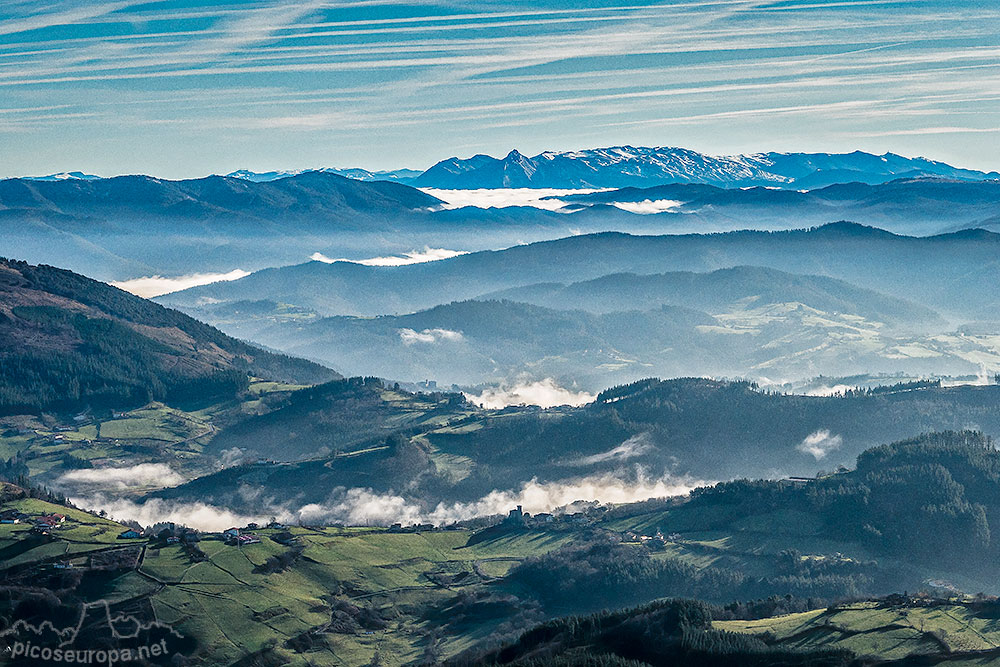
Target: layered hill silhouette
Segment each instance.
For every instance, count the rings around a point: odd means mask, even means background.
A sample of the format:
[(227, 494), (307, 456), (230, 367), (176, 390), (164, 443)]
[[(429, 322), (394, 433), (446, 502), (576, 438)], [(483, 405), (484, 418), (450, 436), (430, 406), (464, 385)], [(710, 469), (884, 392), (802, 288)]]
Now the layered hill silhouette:
[(453, 205), (400, 182), (358, 180), (323, 171), (309, 171), (264, 181), (222, 176), (176, 181), (143, 176), (126, 176), (104, 179), (0, 180), (0, 220), (5, 232), (3, 253), (32, 261), (63, 266), (105, 280), (256, 269), (298, 263), (318, 252), (331, 258), (399, 254), (428, 247), (476, 251), (585, 233), (612, 231), (644, 234), (718, 232), (747, 228), (777, 230), (849, 220), (906, 234), (933, 234), (976, 227), (995, 228), (1000, 181), (940, 168), (932, 177), (904, 178), (873, 184), (853, 182), (825, 187), (782, 189), (770, 184), (736, 188), (734, 183), (696, 179), (674, 183), (656, 180), (606, 192), (563, 196), (547, 210), (524, 205), (496, 208)]
[(236, 281), (197, 287), (161, 297), (160, 303), (193, 309), (209, 298), (213, 302), (271, 300), (305, 306), (327, 315), (374, 315), (412, 312), (444, 303), (539, 283), (566, 283), (586, 281), (617, 273), (645, 275), (682, 271), (704, 272), (743, 266), (754, 266), (838, 279), (943, 312), (959, 314), (968, 319), (990, 319), (999, 299), (981, 286), (1000, 278), (1000, 267), (996, 259), (1000, 244), (1000, 235), (977, 229), (930, 237), (908, 237), (853, 223), (841, 222), (814, 228), (780, 232), (741, 231), (732, 233), (641, 236), (610, 232), (577, 236), (494, 251), (473, 253), (436, 262), (398, 267), (374, 267), (345, 262), (330, 264), (315, 262), (260, 271)]

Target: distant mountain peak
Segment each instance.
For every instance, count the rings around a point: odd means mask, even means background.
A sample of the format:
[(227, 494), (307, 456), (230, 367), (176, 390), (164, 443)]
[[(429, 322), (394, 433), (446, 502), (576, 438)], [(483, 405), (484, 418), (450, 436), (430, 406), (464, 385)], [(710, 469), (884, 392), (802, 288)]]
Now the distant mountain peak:
[(69, 171), (40, 176), (34, 176), (24, 177), (24, 180), (39, 181), (54, 181), (77, 180), (98, 180), (102, 177), (85, 173), (81, 171)]
[(514, 148), (503, 159), (480, 155), (465, 159), (452, 157), (433, 166), (413, 181), (414, 185), (450, 189), (473, 189), (519, 187), (563, 189), (645, 187), (675, 183), (701, 183), (730, 188), (761, 186), (795, 189), (813, 189), (837, 183), (858, 182), (868, 184), (880, 184), (901, 177), (926, 176), (982, 181), (996, 175), (959, 168), (924, 158), (908, 158), (888, 152), (880, 156), (858, 150), (845, 154), (772, 152), (740, 155), (714, 156), (679, 147), (641, 147), (622, 145), (573, 151), (547, 151), (528, 157)]
[(419, 170), (402, 169), (383, 171), (371, 171), (359, 168), (345, 168), (323, 167), (322, 168), (291, 170), (279, 170), (259, 172), (247, 169), (241, 169), (225, 174), (226, 177), (239, 179), (254, 182), (267, 182), (306, 174), (317, 173), (331, 174), (362, 181), (390, 181), (404, 183), (408, 183), (421, 174)]

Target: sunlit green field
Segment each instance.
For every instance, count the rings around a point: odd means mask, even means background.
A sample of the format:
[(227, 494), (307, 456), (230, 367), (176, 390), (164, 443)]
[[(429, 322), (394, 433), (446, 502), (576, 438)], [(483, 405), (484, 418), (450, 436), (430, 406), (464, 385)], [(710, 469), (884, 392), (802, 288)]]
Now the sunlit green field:
[[(800, 648), (846, 648), (858, 655), (871, 655), (886, 659), (898, 659), (913, 654), (983, 651), (1000, 647), (1000, 624), (997, 619), (978, 616), (973, 606), (957, 603), (948, 605), (923, 607), (915, 606), (886, 606), (876, 603), (861, 603), (842, 606), (829, 610), (819, 610), (752, 621), (718, 621), (713, 624), (719, 629), (750, 633), (770, 633), (784, 645)], [(973, 664), (997, 664), (1000, 659), (982, 661)]]

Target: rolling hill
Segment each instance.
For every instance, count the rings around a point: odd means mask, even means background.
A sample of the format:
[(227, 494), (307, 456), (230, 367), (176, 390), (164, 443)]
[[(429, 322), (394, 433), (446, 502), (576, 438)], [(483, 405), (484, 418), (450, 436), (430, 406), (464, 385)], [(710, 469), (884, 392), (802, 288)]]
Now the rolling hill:
[(750, 377), (770, 382), (871, 372), (945, 376), (975, 375), (1000, 369), (995, 343), (994, 294), (976, 287), (1000, 277), (998, 236), (981, 230), (926, 238), (905, 237), (845, 222), (808, 230), (649, 237), (597, 234), (467, 255), (421, 265), (390, 267), (313, 263), (262, 271), (232, 282), (190, 289), (160, 298), (160, 302), (177, 307), (228, 332), (292, 354), (318, 359), (352, 374), (373, 374), (405, 381), (431, 379), (448, 384), (511, 383), (549, 378), (591, 391), (649, 376), (705, 375)]
[(481, 299), (504, 299), (560, 309), (577, 309), (598, 313), (640, 310), (660, 305), (681, 306), (716, 314), (730, 312), (740, 304), (758, 306), (797, 302), (821, 311), (852, 314), (904, 328), (916, 326), (931, 328), (944, 323), (936, 313), (926, 308), (839, 280), (820, 276), (798, 275), (760, 267), (739, 266), (705, 273), (685, 272), (645, 275), (627, 273), (606, 275), (592, 280), (568, 284), (537, 284), (485, 294)]
[(616, 273), (655, 274), (680, 271), (704, 272), (740, 266), (758, 266), (787, 272), (835, 278), (965, 319), (990, 319), (1000, 302), (990, 291), (979, 288), (1000, 278), (1000, 234), (974, 230), (923, 238), (903, 236), (843, 221), (815, 228), (781, 232), (742, 231), (719, 234), (640, 236), (617, 233), (590, 234), (459, 256), (437, 262), (397, 267), (375, 267), (343, 262), (328, 264), (316, 262), (260, 271), (236, 281), (193, 288), (161, 297), (159, 302), (176, 307), (195, 308), (207, 300), (223, 302), (269, 300), (307, 307), (325, 315), (374, 315), (412, 312), (505, 289), (549, 282), (567, 283), (589, 280)]
[[(426, 232), (426, 209), (441, 202), (418, 190), (400, 184), (380, 181), (364, 182), (329, 173), (309, 172), (269, 182), (252, 182), (239, 178), (215, 176), (200, 179), (173, 181), (145, 176), (129, 176), (92, 180), (35, 181), (24, 179), (0, 180), (0, 218), (5, 228), (4, 252), (34, 261), (67, 266), (109, 281), (153, 275), (171, 275), (232, 270), (236, 265), (255, 268), (301, 260), (316, 251), (339, 253), (351, 250), (350, 235), (406, 233), (418, 228)], [(404, 251), (420, 245), (414, 242), (404, 241)]]
[(248, 375), (299, 382), (321, 382), (339, 377), (335, 372), (313, 363), (268, 352), (231, 338), (213, 328), (187, 316), (69, 271), (8, 260), (0, 260), (0, 332), (6, 343), (0, 351), (0, 414), (50, 410), (68, 411), (90, 408), (131, 408), (156, 400), (183, 403), (233, 395), (247, 386)]
[[(367, 373), (409, 382), (432, 379), (445, 385), (499, 384), (508, 386), (551, 379), (561, 386), (596, 392), (608, 386), (655, 375), (669, 377), (697, 375), (791, 380), (865, 373), (908, 373), (912, 375), (969, 375), (1000, 365), (987, 332), (949, 333), (945, 322), (931, 310), (822, 278), (802, 278), (772, 271), (742, 268), (707, 274), (675, 274), (647, 277), (617, 275), (563, 288), (545, 284), (512, 290), (511, 295), (536, 304), (492, 298), (455, 302), (401, 316), (323, 318), (271, 302), (240, 302), (203, 307), (190, 312), (228, 332), (294, 355), (319, 360), (352, 375)], [(700, 290), (714, 290), (716, 296), (704, 299), (705, 310), (696, 310)]]

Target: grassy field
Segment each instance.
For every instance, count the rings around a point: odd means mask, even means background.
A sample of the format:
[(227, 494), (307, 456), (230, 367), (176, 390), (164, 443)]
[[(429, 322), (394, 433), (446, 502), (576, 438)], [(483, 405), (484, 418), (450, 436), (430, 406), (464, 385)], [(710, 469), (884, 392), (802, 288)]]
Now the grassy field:
[[(566, 541), (525, 531), (519, 535), (469, 544), (473, 534), (464, 530), (417, 533), (387, 533), (379, 530), (294, 527), (289, 530), (304, 549), (298, 562), (286, 571), (266, 574), (259, 571), (260, 564), (288, 549), (271, 539), (277, 531), (261, 529), (262, 543), (243, 547), (230, 546), (210, 539), (199, 543), (209, 560), (193, 564), (177, 545), (148, 551), (140, 571), (166, 585), (151, 598), (158, 616), (213, 647), (212, 660), (228, 661), (278, 641), (277, 650), (293, 664), (367, 664), (377, 649), (385, 665), (403, 664), (419, 658), (435, 626), (422, 617), (425, 609), (446, 603), (463, 590), (483, 585), (489, 578), (501, 576), (527, 555), (542, 553)], [(349, 633), (320, 633), (313, 649), (301, 654), (282, 647), (289, 639), (330, 622), (332, 604), (339, 600), (376, 611), (389, 622), (386, 628)], [(449, 637), (442, 649), (453, 653), (470, 644), (471, 637)], [(487, 578), (476, 575), (477, 567)]]
[[(890, 606), (880, 603), (861, 603), (753, 621), (718, 621), (714, 624), (718, 629), (757, 634), (770, 633), (783, 645), (799, 648), (845, 648), (861, 656), (877, 656), (883, 659), (898, 659), (914, 654), (958, 653), (984, 651), (1000, 648), (1000, 624), (995, 617), (978, 615), (974, 604), (956, 601), (951, 604), (928, 606), (905, 604)], [(987, 657), (974, 664), (1000, 664), (1000, 659)]]
[(228, 423), (240, 417), (258, 412), (265, 397), (274, 394), (285, 394), (305, 386), (266, 381), (253, 381), (244, 397), (193, 411), (185, 411), (154, 402), (129, 412), (92, 416), (90, 423), (78, 424), (64, 416), (61, 422), (54, 417), (15, 417), (0, 421), (0, 460), (20, 456), (26, 463), (30, 476), (45, 486), (59, 486), (59, 477), (69, 470), (90, 465), (97, 467), (119, 467), (144, 463), (169, 461), (172, 468), (187, 479), (216, 470), (214, 460), (204, 455), (205, 445), (219, 430), (218, 423)]
[[(198, 640), (205, 664), (230, 664), (241, 657), (269, 647), (289, 665), (359, 665), (369, 663), (377, 651), (384, 665), (400, 665), (420, 659), (439, 622), (428, 617), (428, 610), (446, 607), (465, 591), (485, 591), (523, 558), (544, 553), (565, 543), (570, 536), (525, 530), (485, 537), (467, 530), (392, 533), (372, 528), (317, 528), (259, 529), (260, 543), (240, 547), (226, 544), (217, 536), (207, 535), (198, 544), (205, 560), (193, 560), (182, 545), (118, 539), (122, 525), (87, 513), (32, 499), (10, 501), (2, 506), (32, 514), (57, 512), (67, 515), (66, 522), (47, 539), (30, 535), (31, 524), (0, 525), (0, 558), (6, 571), (16, 571), (29, 580), (58, 562), (69, 562), (86, 574), (89, 553), (146, 545), (137, 569), (102, 578), (100, 592), (93, 597), (111, 602), (146, 600), (155, 618)], [(442, 654), (456, 653), (491, 631), (503, 618), (442, 638), (439, 645)], [(380, 620), (377, 626), (329, 627), (337, 605), (376, 615)], [(301, 551), (285, 568), (267, 568), (268, 559), (294, 552)], [(295, 643), (300, 636), (308, 637), (307, 646)], [(290, 532), (294, 546), (278, 542), (287, 539)]]

